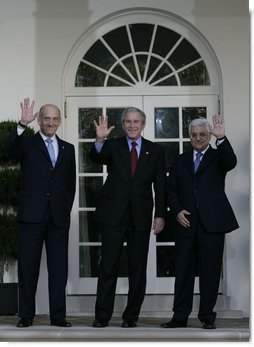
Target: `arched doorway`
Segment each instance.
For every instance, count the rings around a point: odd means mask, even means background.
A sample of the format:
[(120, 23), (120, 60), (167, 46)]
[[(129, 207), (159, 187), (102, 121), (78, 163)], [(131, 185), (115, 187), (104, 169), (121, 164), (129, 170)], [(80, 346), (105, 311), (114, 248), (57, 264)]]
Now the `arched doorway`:
[[(95, 165), (89, 161), (88, 154), (89, 148), (95, 137), (93, 119), (104, 113), (109, 116), (109, 123), (116, 126), (111, 136), (122, 135), (120, 116), (123, 109), (127, 106), (135, 106), (143, 109), (147, 116), (147, 123), (143, 136), (162, 145), (165, 150), (168, 169), (174, 155), (183, 152), (189, 144), (187, 128), (190, 120), (198, 115), (209, 118), (218, 111), (221, 98), (220, 72), (216, 57), (208, 43), (194, 27), (180, 18), (168, 13), (151, 9), (130, 9), (115, 13), (92, 26), (77, 43), (66, 64), (63, 91), (65, 102), (66, 116), (64, 125), (66, 138), (75, 145), (77, 158), (78, 188), (72, 214), (72, 222), (70, 234), (70, 265), (68, 294), (94, 294), (96, 289), (100, 251), (100, 235), (92, 218), (98, 193), (107, 175), (106, 167)], [(157, 237), (151, 236), (149, 255), (147, 293), (173, 293), (174, 275), (174, 237), (171, 226), (172, 221), (168, 219), (165, 231)], [(126, 256), (123, 250), (116, 293), (125, 294), (128, 288), (127, 281)], [(197, 282), (195, 291), (199, 292)]]

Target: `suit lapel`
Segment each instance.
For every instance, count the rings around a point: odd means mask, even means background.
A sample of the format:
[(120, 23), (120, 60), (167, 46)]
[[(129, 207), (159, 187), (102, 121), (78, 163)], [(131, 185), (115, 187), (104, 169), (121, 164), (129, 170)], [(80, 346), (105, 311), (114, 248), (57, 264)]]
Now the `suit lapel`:
[[(123, 137), (119, 139), (118, 148), (119, 146), (119, 152), (122, 159), (124, 165), (127, 171), (131, 176), (131, 167), (130, 152), (128, 144), (126, 137)], [(146, 140), (142, 137), (141, 148), (139, 157), (137, 165), (135, 177), (140, 170), (142, 171), (142, 169), (146, 162), (149, 158), (150, 157), (149, 146), (147, 146), (147, 144)]]
[(57, 166), (61, 163), (64, 158), (65, 148), (63, 141), (56, 135), (56, 136), (58, 143), (58, 155), (56, 163), (55, 167), (56, 166)]
[(48, 151), (46, 145), (43, 140), (43, 139), (40, 134), (41, 133), (37, 132), (34, 137), (34, 139), (36, 143), (36, 144), (43, 153), (48, 159), (51, 162)]
[[(47, 158), (51, 164), (51, 160), (45, 143), (39, 132), (37, 132), (34, 137), (36, 143), (39, 148)], [(58, 142), (58, 150), (59, 148), (56, 164), (57, 167), (60, 164), (64, 157), (64, 152), (65, 148), (64, 144), (60, 138), (56, 135), (56, 138)]]
[(126, 137), (122, 137), (118, 139), (118, 146), (119, 154), (122, 160), (123, 164), (125, 167), (126, 172), (129, 172), (131, 175), (131, 168), (130, 153), (128, 143)]
[(209, 147), (205, 153), (202, 159), (198, 168), (197, 172), (199, 172), (203, 171), (214, 157), (215, 153), (215, 151), (210, 145)]
[(136, 173), (143, 170), (143, 168), (147, 161), (150, 157), (150, 153), (148, 144), (144, 138), (142, 136), (141, 148), (139, 157), (137, 165)]
[(193, 150), (190, 150), (186, 152), (186, 163), (187, 169), (192, 175), (194, 174), (194, 170), (193, 155)]

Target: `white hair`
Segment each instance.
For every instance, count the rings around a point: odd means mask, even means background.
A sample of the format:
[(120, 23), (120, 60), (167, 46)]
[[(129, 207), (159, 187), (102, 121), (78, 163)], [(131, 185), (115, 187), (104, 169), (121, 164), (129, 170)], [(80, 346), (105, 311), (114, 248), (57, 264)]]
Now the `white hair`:
[(191, 128), (195, 126), (205, 126), (207, 129), (209, 133), (210, 129), (210, 124), (207, 119), (203, 118), (195, 118), (197, 119), (193, 119), (189, 124), (189, 129), (188, 127), (189, 133), (190, 135), (191, 133)]

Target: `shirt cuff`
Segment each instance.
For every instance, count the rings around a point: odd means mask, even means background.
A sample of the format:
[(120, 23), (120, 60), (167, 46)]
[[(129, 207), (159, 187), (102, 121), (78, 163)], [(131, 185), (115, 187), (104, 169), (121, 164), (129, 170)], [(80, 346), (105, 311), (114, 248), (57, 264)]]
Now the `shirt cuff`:
[(100, 153), (101, 150), (104, 144), (104, 143), (99, 142), (95, 141), (95, 146), (97, 153)]
[(20, 136), (25, 130), (26, 129), (18, 125), (17, 128), (17, 135)]

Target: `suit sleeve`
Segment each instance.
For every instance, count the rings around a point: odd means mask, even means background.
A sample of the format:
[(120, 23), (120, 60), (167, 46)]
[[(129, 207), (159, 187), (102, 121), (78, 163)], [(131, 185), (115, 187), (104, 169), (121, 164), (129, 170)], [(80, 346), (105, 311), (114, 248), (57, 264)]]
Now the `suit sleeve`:
[(225, 173), (235, 168), (235, 167), (237, 163), (237, 158), (230, 143), (226, 137), (225, 139), (221, 144), (217, 146), (217, 150), (219, 155), (219, 164), (221, 168)]
[(71, 155), (70, 174), (70, 178), (68, 190), (70, 195), (71, 201), (71, 207), (72, 207), (75, 195), (76, 189), (76, 165), (75, 154), (75, 150), (73, 145), (71, 145)]
[(167, 178), (167, 186), (166, 190), (167, 194), (166, 200), (167, 198), (167, 205), (170, 209), (170, 213), (176, 218), (179, 212), (180, 212), (184, 209), (183, 208), (180, 203), (178, 197), (178, 190), (177, 175), (176, 170), (177, 172), (177, 159), (175, 159), (171, 167), (169, 176)]
[(17, 127), (15, 127), (12, 131), (7, 138), (5, 145), (4, 152), (7, 154), (5, 155), (16, 157), (14, 158), (20, 159), (22, 154), (22, 142), (24, 137), (23, 133), (20, 135), (17, 134)]
[(91, 160), (97, 164), (106, 165), (110, 162), (111, 154), (109, 146), (108, 140), (106, 140), (100, 152), (98, 153), (95, 146), (95, 143), (92, 144), (89, 155)]

